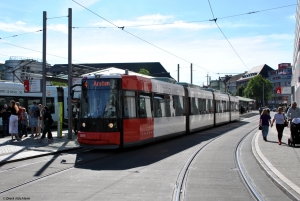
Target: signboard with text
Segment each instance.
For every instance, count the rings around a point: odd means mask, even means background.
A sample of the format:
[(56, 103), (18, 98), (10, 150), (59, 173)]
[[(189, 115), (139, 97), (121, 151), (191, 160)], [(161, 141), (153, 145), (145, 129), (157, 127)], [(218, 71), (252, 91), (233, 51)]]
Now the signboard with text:
[(37, 93), (41, 92), (41, 80), (24, 80), (24, 93)]

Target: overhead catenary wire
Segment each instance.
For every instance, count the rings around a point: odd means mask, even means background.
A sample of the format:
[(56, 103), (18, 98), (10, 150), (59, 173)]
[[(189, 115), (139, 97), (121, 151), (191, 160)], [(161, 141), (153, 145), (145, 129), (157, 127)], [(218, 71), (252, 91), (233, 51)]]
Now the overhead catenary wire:
[(214, 17), (214, 15), (210, 2), (210, 0), (208, 0), (208, 2), (210, 6), (212, 14), (212, 15), (214, 19), (210, 20), (213, 21), (214, 21), (216, 25), (219, 29), (225, 38), (236, 54), (242, 62), (247, 69), (249, 70), (249, 69), (245, 63), (239, 55), (228, 39), (222, 30), (219, 26), (217, 22), (217, 18)]
[(117, 27), (128, 34), (143, 41), (148, 44), (157, 48), (171, 55), (180, 59), (189, 63), (193, 63), (193, 65), (203, 69), (210, 72), (214, 73), (216, 73), (212, 71), (204, 68), (187, 60), (176, 55), (168, 51), (163, 49), (163, 48), (158, 47), (158, 46), (151, 43), (140, 37), (129, 32), (125, 30), (124, 29), (124, 25), (123, 27), (117, 26), (117, 25), (113, 23), (101, 16), (91, 10), (79, 3), (74, 0), (71, 0), (75, 3), (79, 5), (92, 13), (109, 23), (116, 27)]
[(15, 37), (28, 34), (39, 32), (44, 31), (42, 29), (40, 30), (29, 32), (24, 33), (20, 34), (16, 34), (11, 36), (4, 37), (0, 37), (0, 40), (3, 39)]
[[(0, 41), (0, 43), (6, 44), (12, 46), (13, 46), (24, 49), (40, 53), (42, 53), (42, 51), (40, 51), (24, 47), (12, 44), (6, 42)], [(68, 58), (56, 55), (49, 53), (46, 54), (48, 55), (64, 59), (68, 59)], [(73, 61), (81, 62), (83, 61), (74, 60)]]
[[(124, 24), (124, 28), (144, 27), (151, 26), (160, 26), (167, 25), (182, 24), (195, 23), (206, 22), (213, 21), (210, 19), (206, 19), (208, 20), (196, 20), (184, 22), (183, 21), (177, 22), (161, 23), (149, 24), (133, 25), (129, 26), (131, 25), (125, 26)], [(238, 14), (221, 17), (217, 17), (218, 21), (220, 19), (231, 18), (246, 15), (256, 14), (256, 13), (269, 11), (273, 10), (280, 9), (293, 6), (297, 6), (299, 4), (293, 4), (289, 5), (272, 8), (255, 11), (252, 11), (245, 13)], [(99, 27), (93, 26), (89, 27), (85, 26), (82, 27), (79, 26), (75, 27), (71, 27), (75, 29), (84, 28), (120, 28), (118, 27)], [(209, 2), (211, 10), (212, 10), (212, 8), (210, 2)], [(215, 19), (214, 15), (213, 13), (213, 18)]]

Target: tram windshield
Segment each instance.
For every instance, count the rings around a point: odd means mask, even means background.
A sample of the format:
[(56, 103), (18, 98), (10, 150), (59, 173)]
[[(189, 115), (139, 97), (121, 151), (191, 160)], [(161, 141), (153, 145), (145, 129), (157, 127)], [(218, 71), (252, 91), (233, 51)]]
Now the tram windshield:
[(110, 79), (112, 78), (99, 79), (95, 79), (83, 79), (82, 82), (81, 108), (80, 117), (83, 118), (117, 118), (121, 117), (120, 99), (118, 87), (121, 79)]

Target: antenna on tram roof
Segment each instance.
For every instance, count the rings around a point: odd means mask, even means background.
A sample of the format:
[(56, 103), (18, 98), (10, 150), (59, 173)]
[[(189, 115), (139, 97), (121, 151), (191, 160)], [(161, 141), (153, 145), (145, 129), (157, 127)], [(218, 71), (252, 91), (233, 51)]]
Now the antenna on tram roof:
[(128, 69), (125, 69), (125, 75), (128, 75), (129, 73)]

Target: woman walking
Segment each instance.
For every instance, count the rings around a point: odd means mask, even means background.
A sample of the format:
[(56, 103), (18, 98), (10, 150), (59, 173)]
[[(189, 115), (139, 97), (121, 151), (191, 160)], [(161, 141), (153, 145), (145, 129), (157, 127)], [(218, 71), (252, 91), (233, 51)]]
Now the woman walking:
[(260, 121), (259, 125), (262, 126), (262, 133), (264, 141), (267, 141), (267, 137), (269, 130), (269, 123), (271, 123), (271, 118), (269, 114), (268, 115), (268, 110), (266, 109), (265, 108), (262, 112), (262, 113), (260, 117)]
[(271, 124), (271, 128), (272, 127), (274, 122), (276, 121), (276, 128), (278, 135), (278, 144), (281, 145), (282, 136), (285, 125), (284, 123), (285, 119), (284, 113), (281, 111), (283, 111), (282, 107), (279, 107), (278, 110), (279, 111), (275, 114)]
[(14, 99), (13, 101), (12, 99), (10, 102), (11, 111), (11, 115), (9, 121), (9, 133), (11, 134), (12, 140), (13, 142), (13, 136), (15, 136), (19, 142), (21, 140), (18, 135), (18, 115), (19, 109), (15, 103)]

